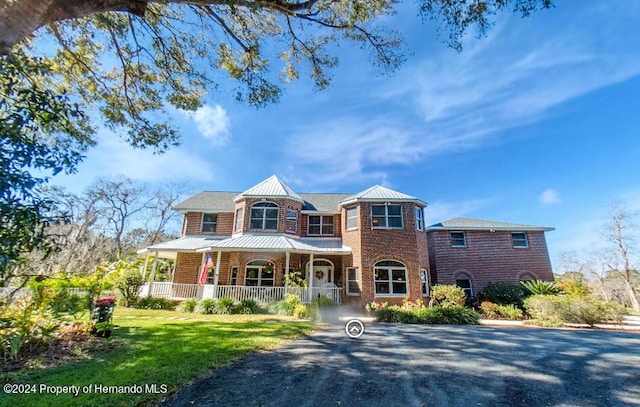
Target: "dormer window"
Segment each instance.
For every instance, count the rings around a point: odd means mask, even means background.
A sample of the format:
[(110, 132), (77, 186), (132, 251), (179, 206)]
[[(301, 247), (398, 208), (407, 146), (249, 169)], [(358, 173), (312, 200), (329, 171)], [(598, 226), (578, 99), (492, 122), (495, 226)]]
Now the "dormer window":
[(372, 205), (371, 210), (372, 228), (396, 228), (400, 229), (403, 228), (402, 209), (401, 205), (397, 204), (386, 204), (382, 205)]
[(278, 213), (279, 209), (276, 204), (269, 202), (260, 202), (255, 204), (251, 208), (251, 213), (250, 228), (256, 230), (277, 230), (278, 226)]

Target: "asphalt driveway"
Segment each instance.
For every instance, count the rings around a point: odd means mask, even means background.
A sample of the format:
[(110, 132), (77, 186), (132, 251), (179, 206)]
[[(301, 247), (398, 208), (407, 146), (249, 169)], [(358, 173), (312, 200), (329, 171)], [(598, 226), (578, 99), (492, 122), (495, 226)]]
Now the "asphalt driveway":
[(232, 366), (215, 371), (211, 377), (201, 380), (186, 388), (166, 404), (176, 406), (481, 406), (640, 406), (640, 332), (589, 330), (556, 330), (533, 328), (509, 328), (478, 326), (428, 326), (385, 324), (367, 324), (364, 335), (357, 339), (348, 339), (342, 326), (333, 326), (264, 354), (251, 355)]

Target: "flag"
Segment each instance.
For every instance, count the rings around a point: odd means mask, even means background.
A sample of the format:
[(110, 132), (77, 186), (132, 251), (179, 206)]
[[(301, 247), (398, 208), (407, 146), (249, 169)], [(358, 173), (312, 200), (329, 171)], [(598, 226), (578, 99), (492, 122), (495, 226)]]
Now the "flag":
[(205, 262), (202, 268), (198, 281), (198, 285), (202, 285), (206, 284), (208, 275), (208, 269), (213, 266), (213, 263), (211, 258), (210, 253), (207, 253), (205, 258)]

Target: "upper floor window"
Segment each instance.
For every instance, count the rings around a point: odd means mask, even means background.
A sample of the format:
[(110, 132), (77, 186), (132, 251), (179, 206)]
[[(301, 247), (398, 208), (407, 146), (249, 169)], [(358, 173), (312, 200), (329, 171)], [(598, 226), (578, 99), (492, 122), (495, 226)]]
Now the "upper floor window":
[(451, 232), (450, 235), (451, 243), (451, 247), (466, 247), (466, 237), (464, 232)]
[(240, 208), (236, 210), (236, 215), (234, 231), (236, 232), (240, 232), (242, 231), (244, 212), (244, 208)]
[(415, 207), (416, 227), (417, 230), (422, 231), (424, 228), (424, 218), (423, 209), (420, 207)]
[(511, 233), (512, 237), (513, 247), (516, 248), (528, 248), (528, 241), (526, 233)]
[(372, 227), (375, 228), (403, 228), (402, 211), (402, 207), (398, 204), (390, 205), (385, 204), (385, 205), (371, 205)]
[(279, 208), (276, 204), (268, 202), (259, 202), (252, 206), (251, 210), (250, 229), (273, 230), (277, 230)]
[(351, 206), (347, 208), (346, 209), (346, 229), (353, 229), (357, 228), (357, 207), (355, 206)]
[(333, 235), (334, 233), (333, 216), (318, 216), (314, 215), (309, 217), (308, 226), (308, 235)]
[(201, 232), (206, 233), (212, 233), (216, 232), (217, 220), (217, 214), (213, 213), (204, 213), (202, 219), (202, 223)]
[(405, 296), (408, 294), (407, 271), (405, 265), (396, 261), (382, 261), (375, 264), (374, 269), (374, 278), (375, 294), (379, 296)]
[(286, 231), (289, 232), (293, 233), (297, 233), (298, 229), (298, 212), (294, 210), (290, 209), (287, 209), (286, 214)]

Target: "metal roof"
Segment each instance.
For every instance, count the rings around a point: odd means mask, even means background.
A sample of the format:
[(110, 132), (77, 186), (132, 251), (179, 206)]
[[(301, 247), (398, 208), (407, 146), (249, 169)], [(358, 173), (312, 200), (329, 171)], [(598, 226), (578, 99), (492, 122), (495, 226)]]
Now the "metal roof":
[(201, 249), (208, 247), (217, 241), (225, 239), (225, 237), (184, 236), (184, 237), (173, 240), (152, 245), (138, 251), (139, 254), (156, 252), (159, 252), (159, 257), (166, 258), (176, 258), (175, 254), (178, 252), (197, 252)]
[(215, 242), (211, 242), (211, 244), (205, 248), (200, 249), (199, 251), (247, 251), (278, 252), (313, 253), (334, 254), (350, 254), (351, 248), (343, 245), (341, 239), (333, 239), (329, 238), (321, 239), (300, 239), (282, 235), (242, 235)]
[(344, 199), (339, 203), (344, 204), (362, 201), (367, 201), (380, 202), (384, 201), (399, 202), (414, 202), (426, 207), (424, 202), (415, 197), (405, 194), (399, 192), (379, 185), (376, 185)]
[(552, 231), (556, 229), (551, 227), (521, 224), (487, 220), (468, 218), (455, 218), (426, 227), (428, 230), (482, 230), (517, 231)]
[(285, 183), (275, 175), (272, 176), (235, 197), (235, 201), (248, 197), (267, 197), (288, 198), (302, 202), (304, 202), (303, 198), (295, 192)]

